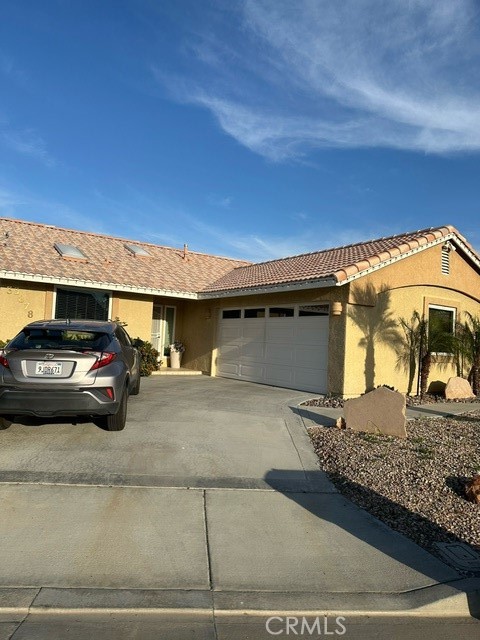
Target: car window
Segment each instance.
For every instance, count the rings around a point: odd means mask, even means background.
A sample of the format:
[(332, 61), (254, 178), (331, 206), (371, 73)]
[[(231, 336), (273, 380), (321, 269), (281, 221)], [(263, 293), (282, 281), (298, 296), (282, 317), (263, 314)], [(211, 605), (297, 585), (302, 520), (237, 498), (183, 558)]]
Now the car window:
[(125, 330), (121, 327), (117, 327), (115, 334), (117, 338), (122, 346), (132, 346), (131, 341), (128, 335)]
[(103, 332), (97, 332), (77, 330), (45, 329), (24, 329), (21, 333), (17, 335), (9, 345), (9, 349), (23, 350), (28, 349), (42, 349), (49, 348), (72, 349), (102, 351), (106, 349), (110, 343), (111, 339), (109, 335)]

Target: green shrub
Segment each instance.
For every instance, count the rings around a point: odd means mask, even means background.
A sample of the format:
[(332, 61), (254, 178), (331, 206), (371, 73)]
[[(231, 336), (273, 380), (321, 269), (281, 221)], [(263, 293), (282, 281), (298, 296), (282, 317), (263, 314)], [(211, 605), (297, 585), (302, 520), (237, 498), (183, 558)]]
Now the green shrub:
[(6, 341), (0, 340), (0, 349), (4, 348), (6, 345), (10, 340), (8, 338)]
[(149, 376), (160, 368), (160, 362), (158, 361), (159, 353), (150, 342), (144, 341), (137, 337), (136, 339), (132, 340), (133, 344), (139, 351), (141, 359), (140, 373), (142, 377)]

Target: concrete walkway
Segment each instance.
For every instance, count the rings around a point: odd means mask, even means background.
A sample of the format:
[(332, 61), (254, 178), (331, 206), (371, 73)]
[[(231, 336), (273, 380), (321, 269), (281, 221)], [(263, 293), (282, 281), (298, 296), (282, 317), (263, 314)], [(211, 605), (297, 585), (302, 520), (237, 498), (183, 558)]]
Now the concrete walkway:
[(480, 584), (470, 581), (338, 494), (319, 467), (302, 421), (307, 408), (298, 408), (298, 403), (312, 396), (294, 391), (208, 377), (158, 378), (143, 380), (141, 395), (130, 400), (127, 428), (121, 433), (107, 433), (90, 424), (13, 425), (0, 433), (0, 540), (0, 620), (11, 626), (46, 612), (55, 613), (154, 610), (161, 613), (186, 611), (201, 624), (280, 612), (339, 612), (344, 615), (391, 614), (466, 615), (477, 612)]

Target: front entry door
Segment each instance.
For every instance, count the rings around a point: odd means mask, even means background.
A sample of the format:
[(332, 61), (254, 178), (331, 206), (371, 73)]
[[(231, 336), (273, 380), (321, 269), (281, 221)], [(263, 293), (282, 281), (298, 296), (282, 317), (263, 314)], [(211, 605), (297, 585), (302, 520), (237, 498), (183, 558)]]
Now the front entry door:
[(175, 331), (176, 307), (172, 306), (168, 306), (153, 304), (151, 336), (151, 342), (153, 346), (159, 353), (162, 358), (169, 355), (169, 345), (173, 343), (175, 339)]

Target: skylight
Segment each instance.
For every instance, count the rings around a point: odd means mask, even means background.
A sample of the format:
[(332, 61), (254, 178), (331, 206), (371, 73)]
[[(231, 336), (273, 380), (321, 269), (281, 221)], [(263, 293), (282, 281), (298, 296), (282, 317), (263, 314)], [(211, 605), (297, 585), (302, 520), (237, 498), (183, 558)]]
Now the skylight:
[(71, 258), (76, 259), (87, 260), (87, 257), (78, 247), (71, 245), (59, 243), (55, 243), (54, 246), (60, 255), (65, 258)]
[(134, 255), (137, 256), (150, 256), (150, 254), (142, 247), (136, 245), (130, 244), (125, 244), (124, 247)]

